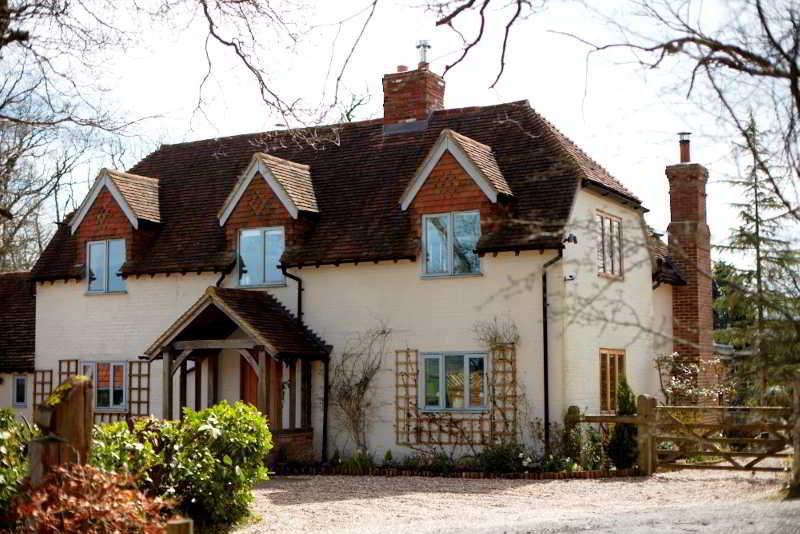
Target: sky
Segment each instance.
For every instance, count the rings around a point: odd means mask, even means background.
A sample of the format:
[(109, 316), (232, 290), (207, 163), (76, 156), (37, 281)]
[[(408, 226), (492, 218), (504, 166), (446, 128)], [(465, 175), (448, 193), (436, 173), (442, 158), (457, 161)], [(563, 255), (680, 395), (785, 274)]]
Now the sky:
[[(708, 209), (713, 243), (722, 243), (735, 221), (731, 189), (723, 182), (734, 170), (729, 157), (733, 139), (720, 136), (712, 116), (688, 100), (683, 90), (676, 89), (684, 78), (669, 68), (648, 71), (635, 62), (630, 52), (620, 50), (589, 55), (587, 44), (558, 32), (567, 32), (595, 43), (619, 41), (619, 30), (579, 2), (552, 2), (547, 9), (519, 22), (512, 31), (505, 73), (495, 88), (490, 88), (499, 67), (501, 19), (490, 25), (484, 39), (463, 62), (446, 74), (445, 107), (460, 107), (526, 100), (644, 201), (649, 211), (646, 219), (656, 230), (665, 231), (669, 218), (669, 199), (664, 167), (678, 161), (677, 131), (692, 131), (692, 159), (709, 168)], [(275, 129), (281, 118), (267, 113), (250, 78), (229, 51), (213, 45), (208, 49), (214, 68), (203, 92), (203, 108), (196, 110), (200, 83), (206, 70), (203, 21), (187, 17), (177, 25), (149, 29), (139, 44), (110, 59), (105, 74), (113, 105), (133, 116), (153, 116), (134, 128), (139, 143), (133, 153), (140, 156), (161, 144)], [(255, 31), (263, 39), (260, 62), (269, 68), (270, 81), (283, 94), (299, 99), (309, 107), (317, 106), (324, 95), (330, 101), (337, 73), (368, 12), (368, 0), (341, 0), (334, 2), (313, 2), (288, 14), (300, 39), (293, 43), (266, 26)], [(439, 72), (461, 52), (460, 42), (450, 29), (435, 28), (435, 16), (419, 7), (422, 1), (381, 0), (345, 72), (341, 92), (368, 93), (371, 100), (358, 112), (358, 119), (382, 116), (381, 77), (401, 64), (414, 66), (418, 60), (415, 42), (426, 38), (432, 46), (429, 56), (432, 70)], [(622, 1), (603, 0), (603, 15), (623, 24), (637, 24)]]

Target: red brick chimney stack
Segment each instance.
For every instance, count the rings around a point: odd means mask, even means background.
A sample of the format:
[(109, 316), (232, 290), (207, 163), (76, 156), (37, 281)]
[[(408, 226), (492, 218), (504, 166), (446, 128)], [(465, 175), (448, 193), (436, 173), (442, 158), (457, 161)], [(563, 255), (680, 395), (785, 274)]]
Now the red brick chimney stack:
[[(690, 162), (690, 148), (689, 133), (683, 131), (680, 135), (680, 163), (667, 166), (665, 171), (669, 182), (671, 221), (668, 227), (670, 254), (686, 280), (686, 285), (673, 287), (673, 322), (674, 350), (689, 361), (699, 362), (711, 360), (713, 356), (712, 290), (710, 248), (710, 234), (706, 214), (706, 187), (708, 172), (704, 166)], [(713, 379), (713, 375), (697, 377), (700, 385), (708, 385)]]
[(397, 72), (384, 75), (383, 80), (384, 104), (384, 125), (410, 122), (427, 119), (433, 111), (443, 109), (445, 85), (443, 78), (429, 70), (429, 65), (427, 61), (427, 50), (431, 47), (426, 43), (421, 41), (418, 47), (420, 51), (420, 61), (416, 70), (409, 71), (407, 67), (402, 65), (397, 67)]

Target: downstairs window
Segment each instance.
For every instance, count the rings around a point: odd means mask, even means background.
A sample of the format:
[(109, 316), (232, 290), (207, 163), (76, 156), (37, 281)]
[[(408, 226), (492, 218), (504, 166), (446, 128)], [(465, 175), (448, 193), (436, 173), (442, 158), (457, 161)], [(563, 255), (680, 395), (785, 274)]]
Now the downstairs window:
[(600, 354), (600, 373), (601, 411), (608, 412), (617, 412), (617, 391), (620, 381), (625, 378), (625, 350), (601, 349)]
[(122, 411), (126, 409), (127, 403), (126, 387), (127, 381), (127, 362), (83, 362), (81, 366), (82, 374), (93, 380), (95, 389), (95, 406), (97, 410), (116, 411)]
[(420, 404), (424, 410), (480, 410), (486, 408), (486, 367), (487, 357), (486, 353), (448, 353), (423, 353), (421, 357), (421, 383), (422, 383)]

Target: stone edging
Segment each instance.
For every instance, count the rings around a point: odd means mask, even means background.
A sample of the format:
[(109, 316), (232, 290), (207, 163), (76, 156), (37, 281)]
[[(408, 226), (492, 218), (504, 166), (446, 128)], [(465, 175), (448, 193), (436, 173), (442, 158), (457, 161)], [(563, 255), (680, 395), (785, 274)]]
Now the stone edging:
[(307, 466), (287, 470), (281, 475), (308, 475), (339, 476), (414, 477), (429, 477), (479, 479), (507, 479), (540, 480), (596, 479), (618, 478), (640, 476), (638, 468), (615, 470), (591, 470), (572, 472), (540, 472), (506, 473), (465, 472), (445, 473), (438, 473), (427, 471), (407, 470), (396, 468), (379, 468), (361, 469), (341, 467), (328, 467)]

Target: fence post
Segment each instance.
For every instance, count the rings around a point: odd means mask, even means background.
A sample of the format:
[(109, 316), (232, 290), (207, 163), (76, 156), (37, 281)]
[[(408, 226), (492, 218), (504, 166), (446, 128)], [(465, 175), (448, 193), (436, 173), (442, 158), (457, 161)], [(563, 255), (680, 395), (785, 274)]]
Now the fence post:
[(167, 524), (167, 534), (193, 534), (193, 522), (191, 519), (181, 518), (174, 518), (169, 520)]
[(643, 475), (648, 476), (652, 475), (656, 470), (657, 466), (657, 457), (654, 445), (654, 441), (656, 408), (656, 399), (648, 395), (639, 395), (637, 399), (638, 429), (637, 433), (638, 447), (638, 465), (640, 470)]

